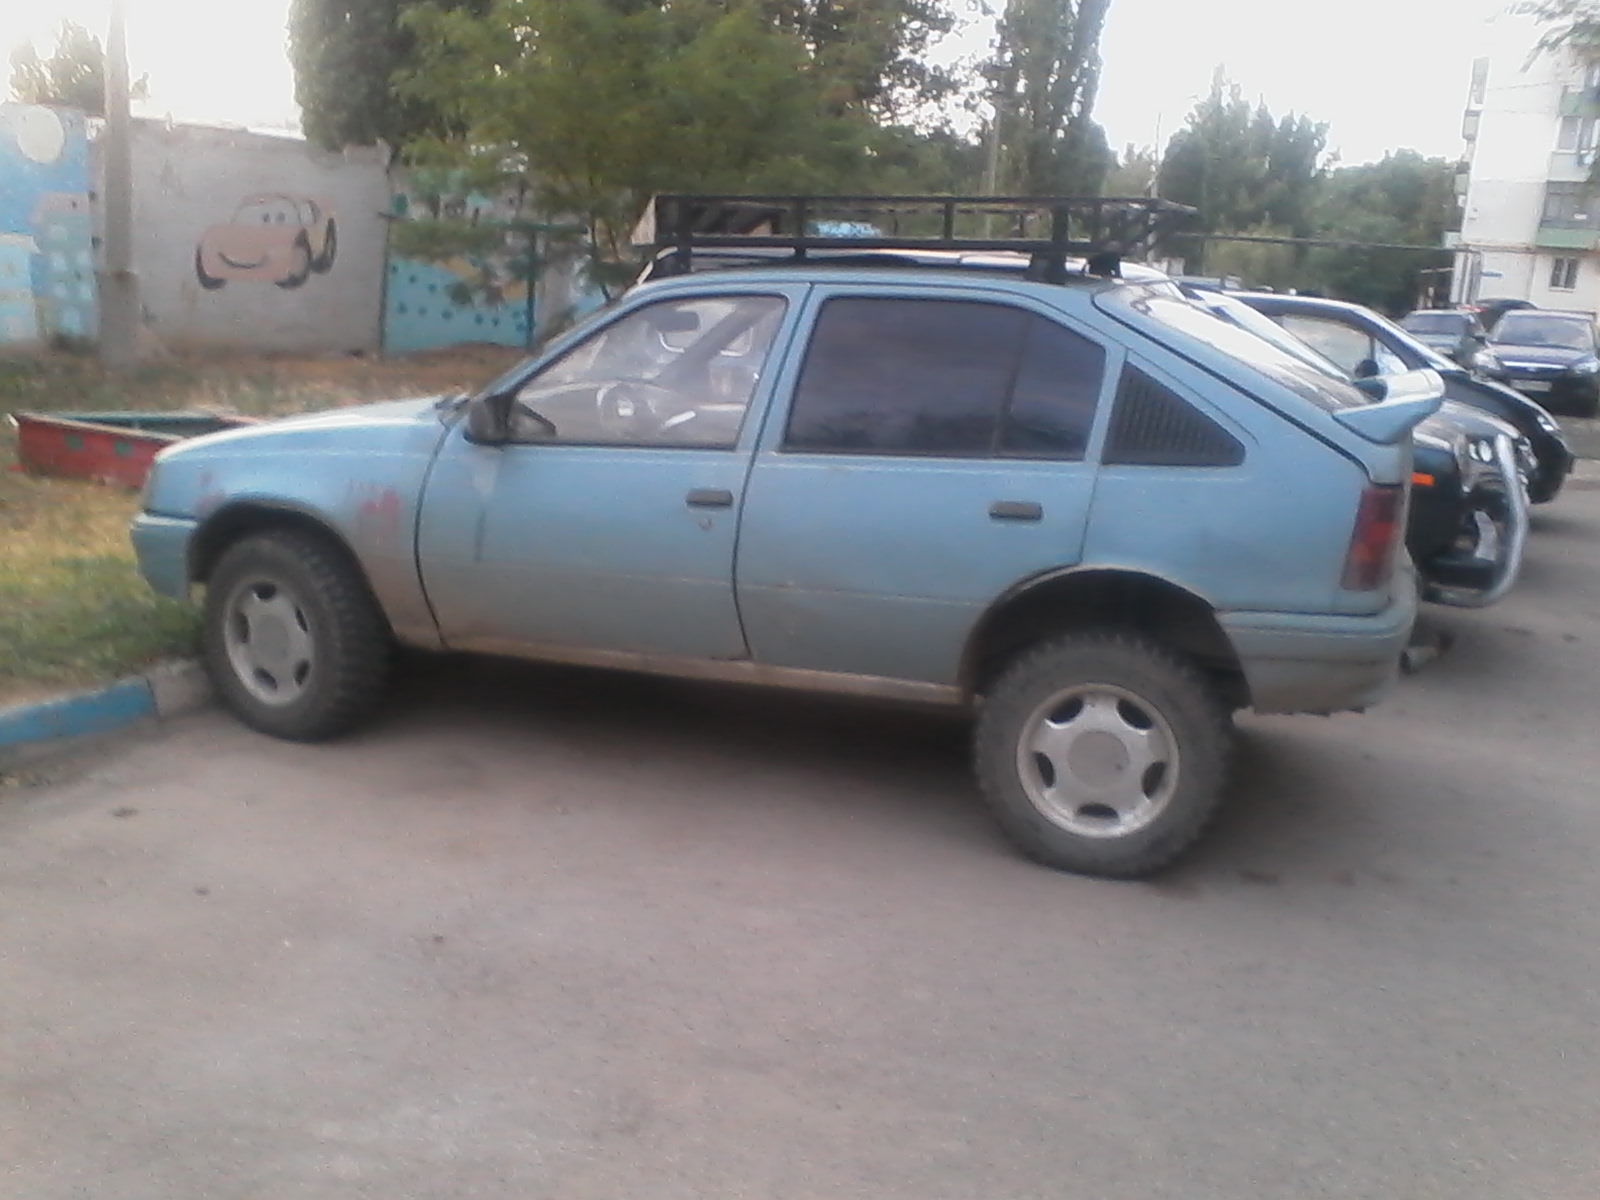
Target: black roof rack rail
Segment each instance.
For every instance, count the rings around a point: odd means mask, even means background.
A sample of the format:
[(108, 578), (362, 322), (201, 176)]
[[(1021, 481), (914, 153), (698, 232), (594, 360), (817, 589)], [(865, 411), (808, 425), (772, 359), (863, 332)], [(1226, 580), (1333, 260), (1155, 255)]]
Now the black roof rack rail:
[(1123, 256), (1137, 252), (1196, 212), (1194, 208), (1156, 197), (1033, 197), (934, 195), (816, 195), (664, 194), (655, 196), (634, 233), (634, 244), (656, 249), (667, 274), (688, 272), (695, 249), (758, 248), (789, 249), (796, 260), (804, 260), (810, 250), (938, 250), (1023, 253), (1031, 256), (1029, 276), (1059, 283), (1066, 277), (1066, 259), (1083, 257), (1089, 274), (1116, 276)]

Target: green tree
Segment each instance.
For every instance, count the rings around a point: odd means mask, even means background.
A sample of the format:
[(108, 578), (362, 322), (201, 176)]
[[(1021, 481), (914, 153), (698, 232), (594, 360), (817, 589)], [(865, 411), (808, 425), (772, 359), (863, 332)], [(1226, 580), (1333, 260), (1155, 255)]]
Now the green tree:
[[(398, 94), (393, 86), (397, 73), (414, 69), (419, 57), (416, 35), (401, 21), (409, 0), (291, 0), (289, 53), (295, 76), (295, 97), (300, 106), (306, 137), (330, 150), (385, 141), (396, 153), (420, 137), (449, 134), (453, 129), (439, 107), (419, 96)], [(486, 11), (488, 0), (436, 0), (436, 7), (478, 13)]]
[(905, 125), (879, 126), (869, 131), (868, 156), (858, 185), (864, 192), (884, 194), (976, 194), (982, 189), (986, 151), (979, 142), (944, 127), (925, 132)]
[[(105, 58), (102, 42), (82, 27), (70, 21), (63, 21), (58, 30), (56, 48), (48, 58), (41, 58), (31, 43), (23, 43), (11, 52), (11, 92), (18, 102), (57, 105), (78, 109), (92, 116), (104, 116)], [(132, 88), (135, 98), (143, 97), (147, 89), (146, 79), (142, 78)]]
[(930, 65), (926, 54), (933, 43), (952, 30), (955, 20), (947, 0), (759, 0), (759, 8), (777, 28), (796, 37), (806, 46), (816, 69), (830, 80), (829, 98), (837, 109), (853, 108), (869, 112), (881, 120), (905, 119), (916, 107), (945, 98), (958, 84), (950, 72)]
[(418, 47), (418, 63), (403, 75), (402, 94), (436, 108), (464, 134), (451, 145), (436, 139), (418, 148), (424, 158), (458, 160), (486, 177), (519, 177), (529, 182), (536, 209), (583, 218), (613, 257), (649, 194), (662, 191), (828, 190), (862, 178), (871, 129), (864, 117), (835, 109), (827, 96), (828, 82), (797, 35), (775, 27), (757, 4), (725, 0), (676, 0), (670, 5), (609, 0), (492, 0), (483, 14), (438, 4), (419, 4), (405, 19)]
[(994, 55), (985, 68), (993, 111), (988, 132), (992, 155), (993, 188), (996, 192), (1031, 195), (1098, 193), (1114, 159), (1101, 128), (1091, 119), (1101, 66), (1098, 43), (1110, 0), (1008, 0), (998, 23)]
[(1515, 11), (1535, 17), (1546, 28), (1535, 47), (1535, 52), (1569, 49), (1584, 57), (1600, 56), (1600, 0), (1529, 0), (1514, 6)]
[[(1192, 111), (1184, 128), (1173, 136), (1162, 159), (1159, 181), (1160, 195), (1198, 208), (1195, 229), (1218, 233), (1265, 231), (1275, 235), (1306, 237), (1313, 231), (1315, 200), (1323, 173), (1322, 162), (1326, 145), (1326, 125), (1292, 114), (1276, 120), (1264, 105), (1252, 107), (1219, 69), (1210, 92)], [(1207, 257), (1192, 240), (1178, 247), (1198, 267)]]
[(1156, 188), (1159, 169), (1159, 159), (1153, 147), (1139, 147), (1129, 143), (1117, 162), (1107, 174), (1103, 185), (1104, 195), (1117, 197), (1140, 196), (1152, 194)]
[[(1459, 211), (1454, 186), (1456, 164), (1442, 159), (1428, 159), (1409, 149), (1389, 154), (1379, 163), (1340, 168), (1327, 177), (1317, 204), (1317, 234), (1319, 238), (1441, 248), (1444, 232), (1458, 227)], [(1435, 252), (1368, 248), (1318, 248), (1306, 264), (1310, 284), (1326, 293), (1398, 315), (1413, 307), (1420, 292), (1422, 269), (1450, 266), (1452, 254), (1442, 249)]]

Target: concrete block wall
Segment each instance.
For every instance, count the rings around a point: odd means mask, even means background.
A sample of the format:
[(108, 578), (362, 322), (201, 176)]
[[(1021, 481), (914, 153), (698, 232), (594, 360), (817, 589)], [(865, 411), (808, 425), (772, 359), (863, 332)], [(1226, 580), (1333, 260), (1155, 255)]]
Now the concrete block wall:
[(379, 349), (388, 202), (387, 154), (381, 147), (354, 148), (339, 155), (320, 151), (301, 139), (229, 129), (136, 120), (131, 153), (134, 175), (133, 256), (145, 324), (157, 342), (170, 347), (292, 352), (367, 352)]

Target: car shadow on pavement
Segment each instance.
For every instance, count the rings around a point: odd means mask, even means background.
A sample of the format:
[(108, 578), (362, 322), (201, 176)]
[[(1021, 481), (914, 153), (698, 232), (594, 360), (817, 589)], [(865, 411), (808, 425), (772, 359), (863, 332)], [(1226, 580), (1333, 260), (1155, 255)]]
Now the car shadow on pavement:
[[(848, 810), (853, 819), (892, 829), (909, 847), (928, 840), (978, 856), (1009, 852), (987, 816), (969, 766), (967, 719), (946, 711), (566, 667), (461, 656), (407, 664), (379, 735), (409, 737), (423, 728), (464, 725), (494, 746), (523, 746), (531, 764), (573, 760), (616, 781), (646, 766), (661, 786), (628, 802), (679, 806), (674, 815), (693, 822), (725, 807), (768, 806), (775, 820), (788, 820), (795, 804), (814, 817)], [(1354, 716), (1331, 742), (1320, 719), (1246, 719), (1240, 736), (1228, 793), (1211, 830), (1191, 854), (1150, 885), (1182, 892), (1203, 884), (1253, 885), (1309, 876), (1342, 882), (1355, 864), (1382, 857), (1382, 802), (1371, 795), (1351, 796), (1339, 782), (1360, 750), (1361, 718)], [(690, 809), (678, 797), (693, 792), (698, 797)]]
[(500, 746), (537, 739), (540, 754), (558, 753), (593, 769), (627, 771), (648, 767), (670, 786), (727, 788), (740, 804), (775, 803), (803, 791), (808, 803), (878, 809), (887, 819), (910, 820), (912, 816), (967, 838), (987, 827), (969, 765), (967, 718), (944, 710), (509, 660), (453, 656), (408, 661), (381, 724), (389, 728), (461, 723)]

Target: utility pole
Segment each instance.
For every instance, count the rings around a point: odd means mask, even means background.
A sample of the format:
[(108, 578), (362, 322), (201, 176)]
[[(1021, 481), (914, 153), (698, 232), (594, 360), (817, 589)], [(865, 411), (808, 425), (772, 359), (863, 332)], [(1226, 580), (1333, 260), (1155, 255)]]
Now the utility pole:
[(103, 268), (100, 281), (99, 351), (102, 364), (112, 371), (131, 367), (137, 361), (137, 337), (140, 314), (137, 280), (132, 268), (132, 185), (130, 92), (125, 33), (125, 0), (111, 0), (109, 30), (105, 57), (106, 123), (102, 143)]

